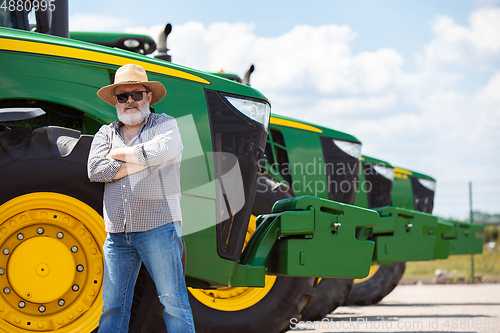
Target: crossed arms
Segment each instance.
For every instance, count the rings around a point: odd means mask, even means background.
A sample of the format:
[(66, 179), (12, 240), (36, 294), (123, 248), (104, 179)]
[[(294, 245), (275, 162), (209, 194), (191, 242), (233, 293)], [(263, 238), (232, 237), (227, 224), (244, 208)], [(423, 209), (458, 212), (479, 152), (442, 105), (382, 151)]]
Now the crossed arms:
[(111, 182), (141, 171), (150, 166), (166, 163), (171, 159), (175, 158), (183, 149), (179, 131), (176, 122), (174, 125), (164, 131), (149, 141), (135, 145), (136, 146), (112, 148), (111, 129), (103, 127), (95, 136), (90, 151), (88, 162), (88, 173), (89, 179), (93, 182)]
[(147, 168), (147, 166), (141, 166), (133, 147), (121, 147), (119, 148), (112, 149), (106, 157), (107, 159), (111, 159), (124, 162), (120, 166), (117, 173), (112, 179), (117, 180), (129, 175), (139, 172)]

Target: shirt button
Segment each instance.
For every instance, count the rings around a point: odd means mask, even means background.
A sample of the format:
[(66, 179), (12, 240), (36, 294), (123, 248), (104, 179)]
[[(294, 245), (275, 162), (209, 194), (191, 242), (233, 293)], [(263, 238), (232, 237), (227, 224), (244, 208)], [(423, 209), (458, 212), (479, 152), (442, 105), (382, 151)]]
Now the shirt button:
[(124, 202), (127, 202), (127, 199), (124, 199)]
[(126, 186), (127, 185), (122, 185), (122, 188), (125, 188)]

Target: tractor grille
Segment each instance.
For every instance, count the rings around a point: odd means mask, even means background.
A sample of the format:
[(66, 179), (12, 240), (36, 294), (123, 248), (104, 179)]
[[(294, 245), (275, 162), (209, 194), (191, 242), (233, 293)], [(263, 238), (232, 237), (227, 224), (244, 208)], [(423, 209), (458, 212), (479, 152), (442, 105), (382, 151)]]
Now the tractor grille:
[(379, 174), (377, 172), (373, 167), (372, 163), (363, 163), (364, 170), (366, 183), (365, 189), (367, 193), (368, 205), (369, 209), (380, 207), (391, 206), (391, 194), (392, 190), (393, 182)]
[[(216, 91), (206, 91), (208, 105), (214, 155), (214, 176), (217, 180), (218, 188), (216, 195), (216, 205), (217, 223), (216, 227), (217, 239), (217, 252), (223, 258), (238, 261), (241, 255), (255, 194), (255, 189), (258, 172), (258, 160), (264, 152), (267, 134), (261, 125), (248, 119), (228, 105), (223, 98)], [(236, 162), (241, 172), (241, 177), (227, 177), (234, 174)]]
[(335, 145), (332, 138), (320, 136), (323, 152), (327, 179), (328, 193), (329, 199), (334, 201), (354, 205), (359, 178), (360, 161), (346, 153)]
[(414, 201), (414, 210), (432, 214), (433, 206), (434, 195), (434, 191), (428, 189), (419, 183), (418, 178), (411, 177), (411, 181), (413, 193)]

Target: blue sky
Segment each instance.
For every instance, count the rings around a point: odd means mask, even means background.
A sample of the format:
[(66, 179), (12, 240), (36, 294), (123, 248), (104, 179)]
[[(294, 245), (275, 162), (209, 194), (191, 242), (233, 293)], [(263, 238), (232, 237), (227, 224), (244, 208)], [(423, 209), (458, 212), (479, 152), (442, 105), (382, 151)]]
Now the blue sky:
[[(394, 0), (312, 1), (145, 1), (141, 2), (125, 0), (79, 1), (70, 0), (70, 30), (144, 32), (155, 39), (163, 24), (172, 23), (174, 28), (167, 45), (175, 63), (206, 71), (224, 70), (242, 75), (250, 64), (257, 66), (251, 83), (271, 100), (273, 112), (327, 126), (353, 135), (362, 141), (364, 154), (386, 160), (395, 165), (432, 175), (438, 182), (435, 213), (446, 216), (463, 216), (467, 214), (467, 189), (463, 199), (450, 204), (443, 196), (449, 189), (448, 185), (499, 178), (500, 153), (500, 0), (440, 0), (400, 1)], [(475, 202), (475, 208), (500, 212), (500, 204), (484, 206)]]
[[(207, 25), (214, 22), (227, 22), (232, 23), (255, 22), (255, 34), (264, 37), (276, 37), (289, 31), (298, 24), (321, 25), (333, 24), (350, 26), (361, 36), (352, 45), (355, 52), (376, 50), (381, 47), (397, 48), (404, 55), (410, 56), (417, 52), (431, 37), (430, 30), (424, 29), (436, 15), (450, 15), (457, 23), (464, 24), (470, 11), (479, 6), (480, 2), (465, 0), (444, 0), (434, 1), (430, 0), (412, 1), (389, 0), (375, 1), (359, 0), (347, 1), (309, 0), (306, 5), (304, 1), (252, 1), (250, 5), (242, 1), (227, 0), (214, 2), (197, 0), (177, 1), (144, 1), (145, 6), (139, 6), (136, 1), (70, 1), (70, 14), (97, 14), (119, 18), (127, 15), (113, 14), (119, 7), (137, 14), (133, 19), (137, 26), (146, 26), (170, 22), (175, 25), (196, 21)], [(116, 25), (112, 30), (120, 31), (120, 26)]]

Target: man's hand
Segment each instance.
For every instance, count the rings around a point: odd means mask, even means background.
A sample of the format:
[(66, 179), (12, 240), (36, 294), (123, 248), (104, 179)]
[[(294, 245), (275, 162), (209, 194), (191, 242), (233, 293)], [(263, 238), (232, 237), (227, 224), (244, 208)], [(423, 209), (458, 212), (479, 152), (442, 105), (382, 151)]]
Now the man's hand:
[(145, 166), (141, 166), (132, 147), (122, 147), (116, 148), (111, 150), (106, 157), (108, 159), (113, 159), (118, 160), (123, 162), (113, 180), (117, 180), (132, 174), (142, 171), (147, 168)]
[(141, 171), (147, 168), (138, 164), (124, 162), (120, 167), (117, 173), (113, 179), (113, 180), (117, 180), (127, 176)]
[(111, 150), (106, 157), (106, 158), (111, 159), (113, 159), (129, 163), (140, 165), (140, 164), (134, 151), (133, 147), (119, 147), (121, 148), (116, 148)]

